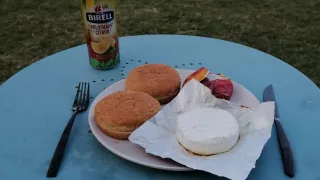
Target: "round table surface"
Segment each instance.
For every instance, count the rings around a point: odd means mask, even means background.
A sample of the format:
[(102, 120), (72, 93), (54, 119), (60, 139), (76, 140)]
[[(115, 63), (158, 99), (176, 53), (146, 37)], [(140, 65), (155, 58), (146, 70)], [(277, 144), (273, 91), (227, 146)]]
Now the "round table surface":
[[(75, 86), (81, 81), (91, 82), (91, 93), (92, 99), (107, 86), (125, 77), (132, 68), (145, 63), (164, 63), (180, 69), (197, 69), (202, 66), (207, 67), (210, 71), (222, 73), (246, 87), (261, 101), (264, 88), (269, 84), (273, 84), (282, 122), (291, 142), (295, 157), (297, 169), (295, 179), (320, 180), (320, 129), (320, 90), (314, 83), (301, 73), (279, 59), (254, 49), (234, 43), (210, 38), (174, 35), (147, 35), (124, 37), (120, 38), (121, 64), (114, 69), (106, 70), (96, 70), (89, 65), (88, 56), (86, 45), (77, 46), (47, 57), (29, 66), (16, 74), (3, 84), (0, 88), (0, 180), (26, 179), (35, 180), (46, 179), (46, 172), (56, 146), (62, 132), (71, 115), (71, 107), (76, 91)], [(116, 180), (159, 180), (182, 179), (186, 180), (197, 179), (224, 179), (202, 171), (180, 172), (164, 171), (145, 167), (125, 160), (111, 153), (98, 142), (89, 130), (88, 121), (88, 111), (78, 114), (73, 128), (59, 173), (56, 179), (61, 180), (73, 179)], [(273, 128), (272, 134), (254, 168), (247, 179), (254, 180), (289, 179), (284, 173), (275, 128)]]

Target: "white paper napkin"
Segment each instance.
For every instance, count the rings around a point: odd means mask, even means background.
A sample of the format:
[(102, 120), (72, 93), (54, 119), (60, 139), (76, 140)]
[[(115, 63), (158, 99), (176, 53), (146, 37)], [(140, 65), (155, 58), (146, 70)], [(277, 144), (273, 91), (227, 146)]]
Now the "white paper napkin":
[[(192, 78), (181, 90), (177, 97), (167, 105), (163, 107), (161, 111), (152, 118), (146, 122), (132, 133), (129, 138), (130, 141), (143, 147), (146, 152), (164, 158), (170, 158), (175, 161), (188, 167), (209, 172), (219, 176), (223, 176), (233, 180), (242, 180), (246, 179), (250, 172), (255, 166), (256, 161), (259, 157), (265, 144), (271, 135), (271, 131), (274, 118), (274, 102), (269, 102), (261, 103), (256, 109), (240, 107), (240, 105), (224, 100), (216, 98), (211, 94), (211, 90)], [(176, 119), (181, 113), (198, 108), (211, 107), (220, 108), (228, 111), (233, 114), (239, 123), (240, 127), (240, 138), (236, 145), (230, 150), (224, 153), (210, 156), (201, 156), (195, 155), (185, 150), (178, 142), (175, 135)]]

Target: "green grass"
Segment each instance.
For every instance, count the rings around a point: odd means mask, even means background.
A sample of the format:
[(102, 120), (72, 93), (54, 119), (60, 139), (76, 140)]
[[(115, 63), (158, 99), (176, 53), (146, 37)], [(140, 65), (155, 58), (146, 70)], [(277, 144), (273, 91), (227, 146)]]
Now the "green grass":
[[(320, 82), (320, 0), (314, 0), (209, 0), (159, 0), (155, 1), (147, 0), (117, 0), (118, 29), (121, 36), (147, 34), (180, 34), (206, 36), (237, 42), (263, 51), (279, 58), (292, 65), (307, 75), (319, 86)], [(0, 84), (22, 68), (44, 57), (70, 47), (84, 43), (84, 35), (80, 12), (80, 0), (1, 0), (0, 15)]]

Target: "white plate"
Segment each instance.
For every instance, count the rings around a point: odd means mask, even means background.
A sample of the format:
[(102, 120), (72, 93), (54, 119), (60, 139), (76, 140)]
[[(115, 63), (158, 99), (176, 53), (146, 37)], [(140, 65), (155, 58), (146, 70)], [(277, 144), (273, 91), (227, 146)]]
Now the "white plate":
[[(89, 113), (89, 123), (91, 130), (93, 134), (100, 143), (110, 151), (119, 156), (130, 161), (149, 167), (165, 170), (178, 171), (188, 171), (193, 170), (168, 159), (164, 159), (146, 153), (143, 148), (135, 144), (130, 143), (128, 140), (118, 140), (113, 138), (106, 135), (100, 130), (95, 121), (93, 116), (96, 103), (100, 101), (104, 97), (114, 92), (124, 90), (124, 86), (125, 80), (120, 80), (107, 88), (98, 95), (93, 102), (90, 108)], [(234, 87), (234, 91), (232, 96), (231, 101), (236, 103), (251, 107), (255, 107), (260, 103), (257, 99), (252, 93), (242, 86), (235, 82), (233, 82)], [(187, 76), (193, 72), (193, 70), (183, 70), (177, 69), (183, 82)], [(210, 79), (214, 79), (213, 77), (214, 75), (209, 74), (208, 77)]]

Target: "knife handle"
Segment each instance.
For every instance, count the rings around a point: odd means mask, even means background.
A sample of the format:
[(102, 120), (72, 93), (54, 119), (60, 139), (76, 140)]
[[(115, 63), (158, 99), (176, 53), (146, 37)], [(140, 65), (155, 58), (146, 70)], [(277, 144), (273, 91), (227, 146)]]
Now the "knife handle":
[(283, 163), (285, 174), (292, 178), (294, 176), (295, 172), (295, 164), (292, 149), (289, 140), (279, 119), (275, 119), (275, 122), (277, 130), (278, 138), (280, 146), (282, 157), (283, 159)]

